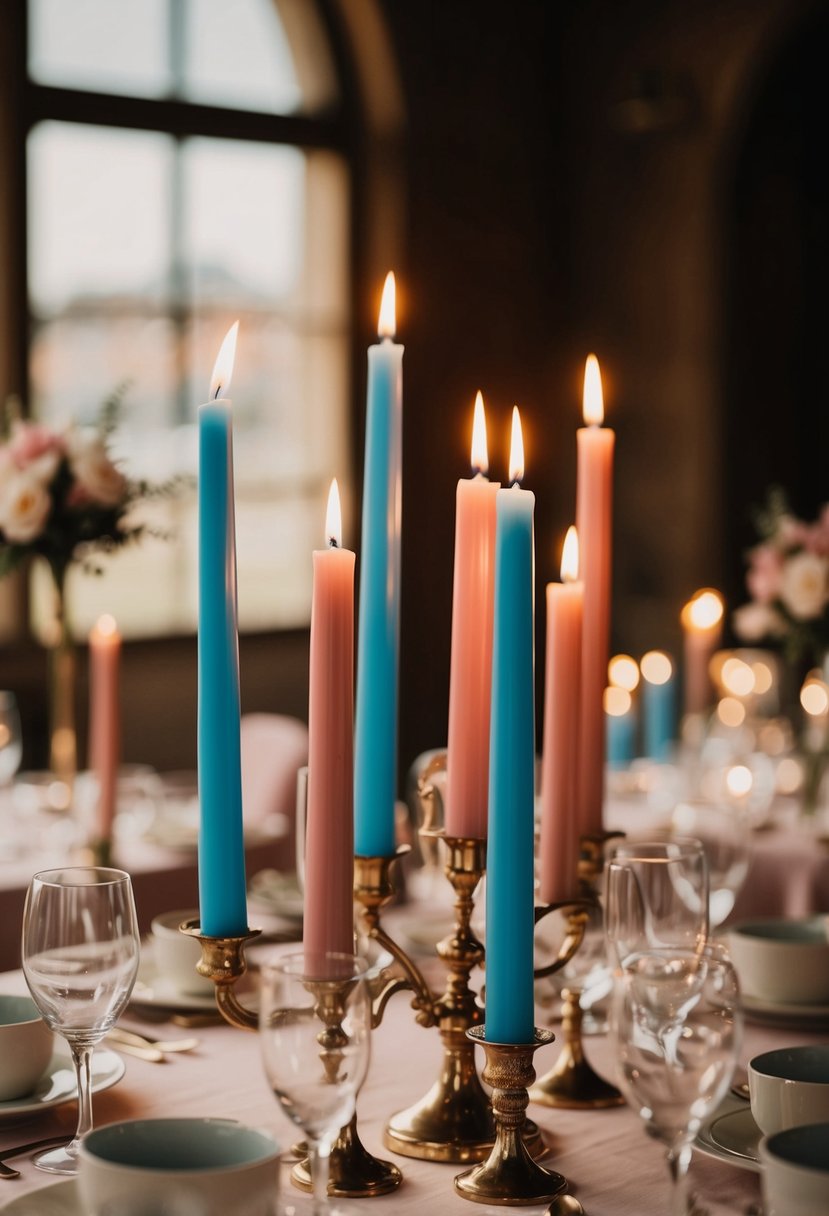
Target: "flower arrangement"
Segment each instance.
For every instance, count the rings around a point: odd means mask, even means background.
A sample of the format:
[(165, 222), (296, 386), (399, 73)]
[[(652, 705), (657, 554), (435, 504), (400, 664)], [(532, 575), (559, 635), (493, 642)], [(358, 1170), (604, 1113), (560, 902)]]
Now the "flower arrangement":
[(823, 506), (817, 519), (809, 524), (793, 516), (783, 491), (776, 489), (770, 492), (767, 505), (757, 516), (756, 523), (762, 541), (749, 551), (746, 582), (751, 601), (735, 611), (733, 621), (735, 631), (743, 641), (777, 640), (783, 645), (791, 662), (807, 661), (818, 666), (829, 646), (829, 503)]

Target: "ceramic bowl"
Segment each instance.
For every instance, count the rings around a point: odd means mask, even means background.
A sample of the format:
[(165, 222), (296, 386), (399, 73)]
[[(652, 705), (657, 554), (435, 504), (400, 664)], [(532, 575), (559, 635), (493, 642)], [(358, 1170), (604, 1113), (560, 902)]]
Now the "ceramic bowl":
[(759, 1150), (763, 1171), (764, 1212), (769, 1216), (815, 1216), (829, 1211), (829, 1121), (807, 1126), (794, 1127), (765, 1138), (761, 1141)]
[(53, 1035), (41, 1017), (33, 1000), (27, 996), (0, 995), (0, 1102), (20, 1098), (31, 1093), (50, 1062), (53, 1052)]
[(748, 1064), (749, 1089), (752, 1115), (762, 1132), (768, 1136), (791, 1127), (829, 1120), (829, 1044), (776, 1049), (756, 1056)]
[(93, 1216), (164, 1216), (175, 1213), (196, 1213), (200, 1216), (277, 1216), (279, 1148), (269, 1135), (231, 1120), (200, 1118), (170, 1118), (126, 1121), (94, 1129), (81, 1141), (78, 1183), (84, 1213)]
[(742, 991), (746, 995), (765, 1002), (799, 1004), (820, 1004), (829, 1002), (829, 917), (813, 917), (799, 920), (773, 919), (748, 921), (729, 927), (728, 946), (739, 977)]

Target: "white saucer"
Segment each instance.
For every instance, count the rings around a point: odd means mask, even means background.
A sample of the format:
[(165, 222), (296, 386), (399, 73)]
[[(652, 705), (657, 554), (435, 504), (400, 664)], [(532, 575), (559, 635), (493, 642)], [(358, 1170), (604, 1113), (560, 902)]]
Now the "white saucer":
[(75, 1180), (67, 1179), (12, 1199), (0, 1207), (0, 1212), (6, 1213), (10, 1216), (83, 1216), (80, 1200)]
[(751, 1019), (763, 1022), (780, 1022), (790, 1026), (800, 1025), (808, 1027), (814, 1024), (816, 1029), (829, 1030), (829, 1004), (799, 1004), (768, 1001), (742, 993), (741, 1000), (744, 1011)]
[(203, 994), (185, 993), (179, 990), (169, 978), (158, 973), (153, 957), (151, 943), (143, 942), (137, 978), (130, 997), (130, 1004), (150, 1006), (182, 1012), (216, 1012), (215, 992), (212, 988)]
[[(75, 1074), (70, 1055), (57, 1051), (53, 1056), (48, 1068), (32, 1093), (21, 1098), (0, 1102), (0, 1122), (23, 1115), (32, 1115), (78, 1097)], [(94, 1051), (92, 1059), (92, 1092), (97, 1093), (114, 1085), (123, 1077), (126, 1067), (122, 1058), (114, 1052), (101, 1048)]]
[(758, 1149), (761, 1133), (752, 1116), (748, 1103), (733, 1096), (727, 1096), (698, 1134), (694, 1143), (695, 1149), (728, 1164), (757, 1173), (761, 1170), (758, 1153)]

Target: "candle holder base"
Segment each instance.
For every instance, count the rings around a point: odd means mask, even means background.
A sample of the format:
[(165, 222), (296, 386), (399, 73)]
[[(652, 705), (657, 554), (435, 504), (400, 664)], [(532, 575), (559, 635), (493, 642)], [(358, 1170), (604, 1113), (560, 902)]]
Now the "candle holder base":
[(462, 1197), (476, 1203), (518, 1206), (548, 1202), (566, 1191), (567, 1181), (563, 1176), (540, 1166), (531, 1157), (524, 1139), (525, 1114), (528, 1101), (528, 1086), (536, 1079), (531, 1060), (536, 1049), (553, 1041), (555, 1035), (549, 1030), (535, 1030), (533, 1043), (526, 1044), (505, 1044), (486, 1042), (485, 1027), (477, 1026), (468, 1031), (469, 1039), (484, 1046), (486, 1057), (483, 1080), (492, 1087), (492, 1107), (496, 1128), (496, 1139), (488, 1158), (454, 1179), (455, 1190)]
[[(341, 1131), (329, 1157), (329, 1174), (328, 1193), (330, 1197), (347, 1198), (363, 1198), (379, 1196), (393, 1191), (399, 1187), (403, 1179), (401, 1171), (393, 1163), (373, 1157), (360, 1141), (355, 1116)], [(291, 1182), (300, 1190), (310, 1193), (313, 1189), (309, 1161), (305, 1159), (297, 1163), (291, 1171)]]
[(258, 1026), (258, 1013), (243, 1006), (235, 995), (234, 988), (247, 972), (245, 953), (246, 944), (256, 939), (261, 933), (261, 929), (248, 929), (242, 934), (225, 937), (214, 937), (202, 934), (198, 918), (184, 921), (179, 930), (195, 939), (201, 947), (202, 955), (196, 967), (198, 974), (214, 982), (216, 1003), (219, 1012), (228, 1023), (244, 1030), (256, 1030)]
[[(581, 1011), (578, 992), (565, 990), (565, 1006), (564, 1025), (566, 1038), (555, 1066), (529, 1089), (529, 1100), (548, 1107), (581, 1110), (610, 1108), (624, 1105), (625, 1099), (617, 1088), (597, 1074), (583, 1055), (581, 1033)], [(569, 1030), (568, 1005), (571, 1000), (578, 1006), (577, 1027), (571, 1039)]]

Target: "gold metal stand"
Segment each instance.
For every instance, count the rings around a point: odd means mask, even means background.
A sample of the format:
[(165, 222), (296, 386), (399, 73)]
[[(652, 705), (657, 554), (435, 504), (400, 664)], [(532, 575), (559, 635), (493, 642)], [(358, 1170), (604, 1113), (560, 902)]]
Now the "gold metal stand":
[[(530, 1100), (550, 1107), (576, 1109), (600, 1109), (624, 1105), (624, 1098), (616, 1087), (599, 1076), (585, 1058), (582, 1037), (583, 1012), (580, 1005), (581, 985), (574, 983), (562, 989), (563, 1007), (562, 1027), (563, 1033), (562, 1050), (554, 1067), (530, 1088)], [(604, 866), (604, 849), (606, 842), (619, 833), (602, 833), (581, 836), (578, 870), (580, 895), (584, 902), (583, 906), (572, 911), (568, 918), (568, 933), (577, 932), (580, 920), (582, 937), (586, 930), (590, 915), (600, 914), (598, 889)], [(543, 970), (535, 975), (545, 974)]]
[(534, 1042), (527, 1044), (505, 1044), (486, 1042), (484, 1026), (475, 1026), (468, 1031), (469, 1038), (485, 1047), (486, 1060), (482, 1078), (492, 1089), (492, 1106), (496, 1127), (496, 1140), (487, 1159), (454, 1179), (456, 1193), (473, 1202), (516, 1206), (541, 1203), (551, 1200), (566, 1190), (567, 1182), (562, 1175), (545, 1169), (535, 1162), (527, 1149), (523, 1136), (526, 1109), (529, 1101), (528, 1087), (536, 1077), (531, 1058), (536, 1049), (553, 1041), (554, 1035), (550, 1030), (535, 1030)]

